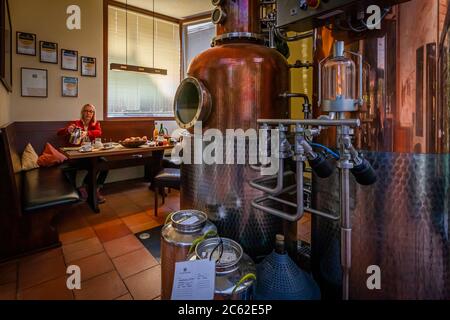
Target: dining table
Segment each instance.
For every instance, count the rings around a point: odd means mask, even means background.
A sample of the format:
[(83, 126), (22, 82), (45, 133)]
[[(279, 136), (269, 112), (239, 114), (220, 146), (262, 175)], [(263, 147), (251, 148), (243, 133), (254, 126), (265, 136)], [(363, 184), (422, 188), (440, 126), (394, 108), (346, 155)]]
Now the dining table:
[(67, 157), (70, 162), (75, 163), (77, 168), (87, 170), (87, 185), (88, 197), (87, 201), (92, 210), (96, 213), (100, 213), (100, 210), (97, 191), (97, 176), (100, 171), (129, 167), (133, 166), (144, 165), (146, 169), (146, 176), (151, 182), (161, 169), (163, 156), (165, 151), (173, 148), (173, 145), (156, 146), (145, 144), (138, 147), (126, 147), (115, 142), (112, 147), (106, 148), (102, 147), (98, 148), (93, 147), (92, 150), (84, 151), (85, 149), (78, 147), (63, 147), (59, 150)]

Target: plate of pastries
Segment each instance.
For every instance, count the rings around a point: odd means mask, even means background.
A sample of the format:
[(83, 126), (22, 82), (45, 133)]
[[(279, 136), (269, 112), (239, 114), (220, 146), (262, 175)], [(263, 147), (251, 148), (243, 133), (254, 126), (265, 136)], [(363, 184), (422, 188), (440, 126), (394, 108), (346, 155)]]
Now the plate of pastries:
[(148, 138), (145, 136), (141, 137), (131, 137), (119, 142), (121, 145), (127, 148), (137, 148), (148, 143)]

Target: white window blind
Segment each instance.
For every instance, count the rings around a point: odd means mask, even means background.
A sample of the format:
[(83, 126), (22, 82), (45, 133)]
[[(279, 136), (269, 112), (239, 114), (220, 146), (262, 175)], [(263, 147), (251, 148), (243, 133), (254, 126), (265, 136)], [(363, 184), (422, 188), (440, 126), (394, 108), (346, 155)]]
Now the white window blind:
[(187, 76), (187, 72), (189, 65), (196, 56), (202, 52), (205, 51), (211, 47), (211, 43), (216, 34), (216, 29), (215, 25), (211, 22), (198, 22), (193, 24), (185, 25), (184, 28), (184, 75)]
[[(108, 117), (173, 117), (173, 102), (176, 90), (180, 82), (180, 46), (179, 25), (150, 16), (128, 11), (128, 15), (124, 9), (109, 6), (108, 52)], [(167, 69), (168, 75), (157, 75), (133, 72), (109, 70), (110, 63), (116, 63)], [(153, 34), (155, 35), (155, 41), (153, 46)], [(153, 25), (156, 31), (153, 33)], [(153, 55), (153, 47), (155, 51)]]

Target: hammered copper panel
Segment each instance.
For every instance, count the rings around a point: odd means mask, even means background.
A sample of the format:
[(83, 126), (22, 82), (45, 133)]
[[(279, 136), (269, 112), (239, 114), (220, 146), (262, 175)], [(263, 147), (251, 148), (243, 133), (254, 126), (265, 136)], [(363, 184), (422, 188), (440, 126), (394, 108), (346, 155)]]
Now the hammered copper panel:
[[(358, 186), (352, 177), (351, 184), (351, 202), (353, 233), (352, 244), (353, 248), (352, 257), (353, 262), (350, 283), (350, 294), (352, 299), (450, 299), (450, 243), (449, 239), (450, 181), (450, 155), (431, 155), (384, 153), (370, 153), (366, 156), (373, 164), (378, 176), (378, 181), (374, 186), (368, 187)], [(339, 238), (340, 234), (339, 225), (330, 223), (319, 218), (313, 218), (312, 260), (316, 274), (325, 284), (338, 286), (340, 282)], [(314, 207), (321, 210), (338, 212), (339, 208), (338, 175), (329, 179), (314, 178)], [(368, 290), (366, 285), (367, 275), (366, 270), (369, 265), (377, 265), (381, 267), (382, 290)]]

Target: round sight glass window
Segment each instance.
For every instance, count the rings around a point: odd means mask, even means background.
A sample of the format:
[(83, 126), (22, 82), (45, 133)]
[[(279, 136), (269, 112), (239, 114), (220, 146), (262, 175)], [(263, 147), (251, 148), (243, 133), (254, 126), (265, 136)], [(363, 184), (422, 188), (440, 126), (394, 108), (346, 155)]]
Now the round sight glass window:
[(194, 126), (196, 121), (203, 121), (209, 113), (210, 107), (210, 99), (209, 94), (204, 86), (199, 81), (194, 78), (188, 78), (183, 80), (177, 91), (175, 99), (175, 115), (179, 126), (186, 129)]

